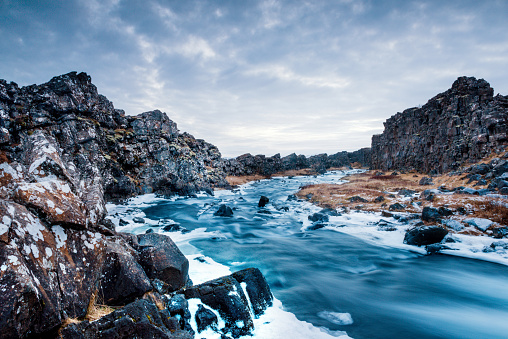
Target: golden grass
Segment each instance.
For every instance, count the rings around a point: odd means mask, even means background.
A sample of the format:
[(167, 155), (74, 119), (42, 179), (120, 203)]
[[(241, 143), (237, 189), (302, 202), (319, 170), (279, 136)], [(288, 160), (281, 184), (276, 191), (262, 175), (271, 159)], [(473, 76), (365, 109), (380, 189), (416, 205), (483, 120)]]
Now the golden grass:
[[(438, 195), (433, 201), (428, 201), (422, 198), (409, 201), (395, 193), (402, 189), (409, 189), (419, 192), (444, 185), (449, 189), (461, 186), (472, 187), (472, 184), (466, 184), (468, 179), (463, 176), (451, 176), (445, 175), (433, 177), (433, 185), (419, 185), (419, 181), (427, 175), (415, 173), (375, 176), (373, 171), (360, 173), (343, 178), (349, 181), (343, 184), (328, 184), (308, 185), (301, 188), (297, 195), (301, 200), (310, 197), (309, 201), (324, 208), (337, 208), (341, 207), (358, 208), (367, 211), (386, 211), (391, 204), (398, 203), (406, 205), (405, 212), (420, 212), (420, 210), (411, 205), (410, 202), (418, 202), (421, 208), (427, 206), (438, 207), (442, 206), (455, 210), (459, 207), (464, 207), (468, 212), (468, 216), (454, 216), (459, 219), (473, 217), (486, 218), (503, 225), (508, 225), (508, 208), (504, 206), (508, 200), (488, 197), (463, 194)], [(348, 199), (354, 196), (360, 196), (369, 202), (352, 202)], [(374, 198), (383, 196), (384, 200), (380, 202), (375, 202)]]

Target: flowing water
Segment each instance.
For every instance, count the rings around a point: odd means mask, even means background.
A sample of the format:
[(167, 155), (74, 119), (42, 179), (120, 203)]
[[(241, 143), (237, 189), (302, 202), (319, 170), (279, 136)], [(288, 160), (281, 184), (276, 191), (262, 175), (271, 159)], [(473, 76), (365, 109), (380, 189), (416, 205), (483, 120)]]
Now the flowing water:
[[(381, 245), (342, 232), (339, 225), (331, 218), (329, 227), (315, 230), (305, 230), (310, 223), (306, 217), (320, 209), (305, 202), (287, 200), (288, 195), (295, 193), (300, 186), (310, 183), (339, 182), (343, 172), (334, 172), (318, 177), (279, 178), (251, 183), (238, 190), (218, 192), (215, 197), (203, 196), (196, 198), (161, 200), (139, 207), (153, 227), (142, 225), (130, 225), (128, 231), (143, 232), (148, 229), (163, 233), (159, 219), (170, 219), (192, 232), (182, 235), (193, 246), (181, 248), (185, 252), (190, 248), (234, 270), (255, 266), (263, 272), (276, 298), (280, 300), (286, 310), (317, 327), (346, 331), (352, 338), (508, 338), (508, 266), (478, 260), (446, 255), (426, 256), (417, 251)], [(219, 217), (212, 215), (222, 203), (234, 208), (233, 218)], [(261, 195), (271, 198), (266, 208), (258, 208), (257, 204)], [(356, 216), (362, 223), (366, 213), (351, 213), (349, 219), (354, 223)], [(171, 236), (179, 237), (174, 233), (165, 233)]]

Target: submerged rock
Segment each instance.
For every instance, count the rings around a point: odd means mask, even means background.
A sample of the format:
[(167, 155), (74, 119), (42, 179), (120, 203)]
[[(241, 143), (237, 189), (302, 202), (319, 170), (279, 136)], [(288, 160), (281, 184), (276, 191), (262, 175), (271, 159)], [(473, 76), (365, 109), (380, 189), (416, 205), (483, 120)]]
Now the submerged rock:
[(214, 216), (227, 217), (232, 217), (233, 215), (233, 210), (228, 206), (224, 204), (222, 204), (218, 207), (220, 208), (214, 213)]

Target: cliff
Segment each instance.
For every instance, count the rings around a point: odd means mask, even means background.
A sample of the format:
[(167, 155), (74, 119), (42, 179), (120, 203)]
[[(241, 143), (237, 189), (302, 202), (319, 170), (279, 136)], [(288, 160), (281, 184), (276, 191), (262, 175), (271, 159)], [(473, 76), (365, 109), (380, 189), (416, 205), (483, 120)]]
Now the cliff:
[(455, 81), (450, 89), (432, 98), (423, 106), (419, 108), (410, 108), (389, 118), (384, 124), (383, 134), (372, 136), (372, 143), (371, 168), (386, 170), (396, 169), (403, 170), (415, 169), (421, 172), (441, 173), (456, 169), (468, 163), (473, 163), (494, 152), (498, 152), (504, 149), (508, 141), (507, 132), (508, 104), (508, 96), (494, 95), (494, 91), (486, 81), (482, 79), (478, 80), (472, 77), (460, 77)]
[[(192, 338), (194, 334), (190, 324), (190, 315), (184, 294), (192, 285), (188, 275), (189, 262), (169, 237), (159, 234), (128, 235), (116, 233), (112, 222), (106, 219), (105, 201), (148, 192), (167, 194), (188, 194), (218, 186), (227, 186), (220, 153), (216, 147), (185, 133), (179, 133), (176, 124), (160, 111), (150, 111), (134, 117), (127, 116), (97, 91), (88, 74), (72, 72), (52, 79), (47, 83), (19, 88), (16, 84), (0, 81), (0, 338), (128, 338)], [(260, 272), (256, 270), (240, 271), (220, 282), (191, 287), (193, 291), (216, 289), (217, 293), (206, 302), (209, 307), (225, 306), (218, 312), (229, 322), (223, 332), (237, 337), (253, 330), (248, 300), (259, 303), (260, 312), (271, 304), (271, 294)], [(254, 279), (265, 292), (262, 298), (237, 292), (238, 300), (226, 297), (232, 289), (240, 291), (239, 283)], [(124, 307), (94, 322), (87, 322), (87, 317), (98, 303)], [(78, 320), (82, 321), (62, 329), (63, 324)], [(235, 313), (229, 312), (230, 303), (235, 303)], [(241, 328), (236, 325), (237, 319), (246, 325)], [(171, 296), (164, 295), (170, 292), (177, 292)]]
[(223, 169), (229, 175), (237, 176), (257, 174), (267, 176), (283, 171), (304, 169), (305, 168), (311, 168), (320, 173), (324, 173), (328, 168), (347, 166), (357, 163), (364, 167), (370, 167), (370, 148), (365, 148), (352, 152), (343, 151), (329, 156), (325, 153), (308, 157), (304, 155), (297, 155), (293, 153), (282, 158), (279, 153), (271, 157), (267, 157), (264, 155), (252, 155), (248, 153), (233, 159), (228, 159), (224, 160)]

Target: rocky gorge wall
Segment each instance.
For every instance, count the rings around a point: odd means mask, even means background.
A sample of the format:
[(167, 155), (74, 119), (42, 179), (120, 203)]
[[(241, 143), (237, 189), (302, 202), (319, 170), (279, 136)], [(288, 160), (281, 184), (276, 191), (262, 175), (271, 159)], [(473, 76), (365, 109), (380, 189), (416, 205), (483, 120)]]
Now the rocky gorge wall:
[[(189, 262), (169, 237), (161, 234), (130, 235), (117, 233), (111, 221), (106, 218), (105, 202), (148, 192), (167, 194), (192, 194), (197, 191), (227, 186), (220, 153), (216, 147), (185, 133), (179, 133), (176, 124), (160, 111), (150, 111), (134, 117), (127, 116), (97, 91), (88, 74), (72, 72), (52, 79), (47, 83), (19, 88), (16, 84), (0, 80), (0, 338), (193, 338), (195, 333), (190, 325), (190, 315), (185, 293), (215, 290), (216, 294), (203, 302), (199, 318), (211, 313), (210, 308), (218, 308), (226, 324), (221, 333), (238, 337), (252, 331), (252, 312), (249, 305), (258, 304), (257, 315), (272, 303), (269, 288), (260, 272), (254, 269), (239, 272), (220, 281), (193, 286), (188, 276)], [(92, 322), (86, 319), (97, 304), (125, 307)], [(260, 289), (264, 293), (238, 292), (235, 300), (229, 296), (232, 289), (241, 291), (239, 283), (249, 282), (250, 289)], [(211, 319), (202, 329), (217, 323)], [(247, 325), (236, 327), (237, 320)]]
[(267, 176), (280, 172), (291, 170), (298, 170), (307, 168), (311, 168), (318, 173), (324, 173), (327, 169), (335, 167), (349, 166), (355, 163), (359, 164), (363, 167), (370, 167), (370, 148), (365, 148), (352, 152), (343, 151), (329, 156), (325, 153), (308, 157), (304, 155), (297, 155), (294, 153), (281, 158), (280, 153), (270, 157), (263, 155), (252, 155), (248, 153), (233, 159), (225, 159), (223, 166), (224, 172), (230, 175), (236, 176), (257, 174)]
[(508, 96), (496, 95), (488, 82), (482, 79), (478, 80), (472, 77), (460, 77), (455, 81), (450, 89), (437, 95), (420, 108), (410, 108), (387, 119), (384, 125), (384, 133), (372, 136), (371, 159), (371, 167), (375, 169), (390, 170), (394, 169), (403, 170), (413, 169), (426, 173), (441, 173), (454, 170), (468, 163), (474, 163), (494, 152), (503, 151), (508, 142), (507, 130), (508, 118)]

